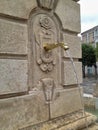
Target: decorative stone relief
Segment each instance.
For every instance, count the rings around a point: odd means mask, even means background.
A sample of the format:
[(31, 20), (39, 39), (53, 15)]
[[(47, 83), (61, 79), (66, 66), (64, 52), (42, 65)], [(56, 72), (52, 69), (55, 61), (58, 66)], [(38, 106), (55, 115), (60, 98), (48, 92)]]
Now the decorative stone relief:
[(55, 85), (54, 80), (51, 78), (46, 78), (41, 80), (44, 93), (45, 99), (47, 103), (53, 100), (54, 89)]
[[(29, 57), (29, 78), (30, 76), (29, 81), (30, 90), (34, 89), (35, 88), (39, 90), (42, 90), (43, 88), (40, 84), (41, 79), (44, 79), (49, 78), (54, 80), (56, 85), (54, 86), (58, 86), (60, 78), (59, 79), (60, 71), (60, 66), (61, 62), (59, 62), (60, 60), (60, 54), (61, 56), (60, 48), (57, 48), (52, 50), (46, 51), (44, 48), (44, 44), (47, 43), (51, 45), (52, 44), (58, 43), (60, 40), (60, 34), (59, 25), (57, 22), (55, 17), (50, 15), (51, 14), (44, 12), (46, 13), (38, 13), (36, 12), (35, 14), (31, 15), (31, 17), (29, 21), (29, 41), (30, 45), (29, 50), (30, 50)], [(47, 100), (50, 100), (48, 97)], [(58, 61), (58, 65), (57, 63)]]
[(54, 5), (55, 0), (38, 0), (38, 2), (39, 6), (43, 8), (51, 9), (55, 6)]
[(45, 72), (49, 72), (53, 70), (55, 63), (56, 65), (54, 54), (53, 56), (53, 51), (48, 51), (46, 52), (43, 47), (43, 44), (48, 42), (48, 43), (52, 44), (50, 43), (55, 43), (56, 39), (55, 41), (55, 33), (56, 29), (51, 18), (45, 15), (43, 15), (39, 17), (38, 18), (37, 22), (35, 26), (34, 33), (35, 40), (37, 45), (36, 46), (36, 50), (37, 56), (36, 54), (37, 58), (36, 56), (37, 63), (42, 71)]

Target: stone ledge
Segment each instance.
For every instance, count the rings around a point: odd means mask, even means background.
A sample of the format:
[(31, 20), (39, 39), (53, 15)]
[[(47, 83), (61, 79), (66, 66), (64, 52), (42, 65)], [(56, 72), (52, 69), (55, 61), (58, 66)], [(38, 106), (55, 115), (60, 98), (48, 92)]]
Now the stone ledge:
[[(54, 119), (47, 122), (42, 123), (37, 125), (31, 126), (30, 126), (26, 128), (18, 129), (21, 130), (38, 130), (36, 129), (41, 130), (67, 130), (71, 129), (69, 130), (75, 130), (73, 129), (78, 130), (79, 130), (83, 128), (85, 128), (86, 124), (85, 123), (86, 120), (84, 116), (83, 117), (83, 113), (82, 111), (78, 111), (78, 112), (73, 113), (65, 116)], [(87, 119), (87, 124), (89, 125), (93, 124), (96, 120), (96, 117), (88, 113), (86, 113)]]

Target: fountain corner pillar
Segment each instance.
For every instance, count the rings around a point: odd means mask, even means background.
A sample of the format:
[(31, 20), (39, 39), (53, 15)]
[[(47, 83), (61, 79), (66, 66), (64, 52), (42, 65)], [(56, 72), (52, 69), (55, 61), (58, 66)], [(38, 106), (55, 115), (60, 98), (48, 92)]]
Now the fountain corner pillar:
[[(96, 121), (96, 117), (89, 114), (84, 115), (84, 108), (82, 103), (81, 90), (78, 85), (82, 82), (82, 63), (77, 59), (81, 58), (81, 47), (80, 38), (77, 36), (80, 31), (80, 5), (76, 2), (79, 0), (15, 0), (2, 0), (0, 3), (0, 130), (59, 130), (63, 130), (74, 129), (79, 130)], [(48, 51), (44, 50), (44, 44), (48, 44), (51, 48), (56, 45), (61, 43), (67, 43), (69, 50), (74, 62), (78, 79), (78, 82), (69, 56), (64, 49), (60, 46)]]

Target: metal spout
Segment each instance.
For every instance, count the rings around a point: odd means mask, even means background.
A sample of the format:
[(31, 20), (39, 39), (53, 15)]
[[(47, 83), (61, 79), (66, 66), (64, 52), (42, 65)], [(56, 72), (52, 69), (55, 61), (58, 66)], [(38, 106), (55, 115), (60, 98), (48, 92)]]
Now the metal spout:
[(48, 51), (60, 46), (60, 47), (64, 49), (65, 51), (69, 49), (68, 45), (65, 43), (55, 43), (57, 44), (53, 43), (52, 44), (46, 43), (45, 43), (44, 42), (43, 47), (45, 50), (46, 51)]

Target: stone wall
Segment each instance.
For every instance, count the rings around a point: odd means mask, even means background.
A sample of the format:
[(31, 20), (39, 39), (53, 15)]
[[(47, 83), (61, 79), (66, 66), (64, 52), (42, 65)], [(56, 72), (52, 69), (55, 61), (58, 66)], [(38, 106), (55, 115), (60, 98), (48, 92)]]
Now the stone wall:
[[(40, 0), (1, 0), (0, 3), (0, 130), (17, 130), (46, 121), (78, 111), (80, 111), (83, 107), (81, 103), (80, 91), (77, 86), (77, 82), (73, 68), (68, 54), (62, 49), (60, 47), (55, 49), (48, 53), (43, 51), (43, 47), (42, 43), (48, 41), (51, 45), (51, 42), (67, 42), (70, 49), (69, 50), (73, 59), (75, 64), (78, 77), (78, 82), (81, 83), (82, 81), (82, 66), (78, 59), (81, 58), (81, 51), (80, 38), (77, 36), (80, 31), (80, 6), (76, 1), (70, 0), (52, 0), (51, 4), (47, 1), (43, 1), (44, 3)], [(43, 41), (40, 41), (40, 36)], [(48, 26), (48, 22), (50, 22)]]

